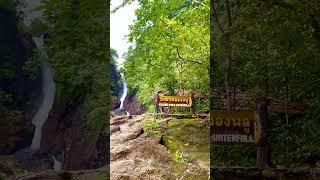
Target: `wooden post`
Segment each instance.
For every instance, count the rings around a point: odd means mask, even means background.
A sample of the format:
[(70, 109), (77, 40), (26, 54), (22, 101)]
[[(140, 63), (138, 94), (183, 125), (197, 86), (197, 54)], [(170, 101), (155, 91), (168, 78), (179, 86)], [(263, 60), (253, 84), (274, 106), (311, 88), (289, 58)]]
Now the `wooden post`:
[(159, 102), (159, 93), (162, 91), (157, 91), (154, 96), (154, 103), (155, 113), (156, 115), (159, 111), (159, 104), (158, 106)]
[(190, 109), (190, 112), (192, 116), (195, 116), (195, 110), (194, 97), (194, 93), (192, 93), (191, 97), (192, 105)]
[(261, 122), (261, 140), (257, 146), (257, 151), (256, 166), (259, 168), (263, 168), (270, 167), (271, 163), (270, 158), (270, 146), (268, 140), (268, 128), (269, 124), (268, 115), (268, 109), (269, 101), (267, 97), (258, 97), (256, 100), (257, 109), (257, 113), (259, 114)]

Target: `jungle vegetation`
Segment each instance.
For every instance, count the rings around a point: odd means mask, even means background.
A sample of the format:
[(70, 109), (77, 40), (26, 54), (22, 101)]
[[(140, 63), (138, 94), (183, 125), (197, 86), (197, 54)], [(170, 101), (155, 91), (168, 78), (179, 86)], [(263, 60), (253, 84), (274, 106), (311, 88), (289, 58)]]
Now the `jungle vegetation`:
[[(129, 41), (134, 45), (129, 48), (125, 58), (124, 71), (129, 90), (136, 92), (138, 101), (146, 106), (148, 111), (153, 111), (153, 94), (158, 90), (165, 91), (167, 95), (177, 95), (177, 90), (181, 89), (200, 93), (209, 97), (209, 42), (210, 42), (209, 0), (203, 1), (194, 1), (190, 0), (184, 1), (179, 0), (165, 1), (156, 0), (154, 1), (138, 1), (140, 5), (136, 12), (136, 21), (130, 26)], [(199, 112), (204, 112), (209, 110), (209, 98), (198, 104)], [(133, 2), (131, 1), (124, 1), (124, 5)]]
[[(318, 1), (310, 0), (294, 1), (296, 0), (283, 1), (270, 0), (266, 1), (226, 0), (213, 0), (211, 4), (211, 47), (210, 69), (211, 91), (218, 87), (223, 89), (227, 100), (227, 110), (233, 110), (233, 99), (231, 98), (234, 88), (240, 89), (245, 92), (254, 105), (256, 96), (269, 96), (296, 104), (307, 109), (308, 113), (300, 114), (283, 112), (279, 113), (269, 111), (269, 117), (271, 125), (269, 129), (272, 161), (274, 165), (295, 166), (306, 164), (316, 164), (320, 159), (320, 140), (319, 136), (320, 120), (320, 47), (320, 5)], [(211, 162), (222, 165), (240, 165), (251, 166), (255, 165), (255, 147), (246, 146), (212, 146)], [(219, 109), (216, 100), (211, 98), (212, 110)]]

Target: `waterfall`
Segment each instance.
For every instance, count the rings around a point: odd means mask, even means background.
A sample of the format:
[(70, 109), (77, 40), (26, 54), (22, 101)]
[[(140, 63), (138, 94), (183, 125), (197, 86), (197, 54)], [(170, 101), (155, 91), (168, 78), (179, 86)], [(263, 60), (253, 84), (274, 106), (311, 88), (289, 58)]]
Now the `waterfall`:
[[(41, 98), (41, 103), (39, 108), (34, 116), (31, 123), (35, 126), (35, 130), (31, 145), (28, 151), (34, 152), (40, 149), (42, 132), (42, 128), (44, 124), (47, 119), (53, 104), (55, 96), (55, 92), (56, 88), (53, 78), (52, 69), (48, 60), (47, 54), (44, 48), (44, 44), (43, 35), (40, 37), (34, 37), (32, 38), (36, 45), (39, 55), (41, 59), (41, 74), (42, 84), (41, 91), (42, 89)], [(42, 0), (27, 0), (25, 6), (18, 6), (17, 8), (22, 10), (25, 16), (24, 17), (23, 22), (27, 27), (31, 25), (32, 20), (39, 18), (42, 21), (42, 10), (35, 10), (40, 5)], [(52, 155), (54, 165), (53, 169), (58, 171), (62, 169), (62, 162), (59, 161)]]
[(122, 73), (121, 72), (121, 76), (123, 83), (123, 91), (122, 95), (120, 99), (120, 107), (119, 108), (120, 110), (124, 108), (123, 107), (124, 101), (127, 95), (127, 86), (126, 82), (124, 78), (124, 74)]
[(32, 122), (35, 127), (35, 131), (30, 148), (35, 151), (39, 149), (40, 147), (41, 137), (41, 133), (42, 127), (45, 122), (52, 107), (55, 95), (55, 85), (52, 74), (50, 65), (48, 61), (48, 57), (43, 47), (43, 36), (39, 37), (41, 38), (35, 37), (33, 37), (33, 41), (35, 42), (38, 49), (39, 54), (42, 60), (41, 70), (42, 84), (42, 94), (43, 96), (41, 104), (38, 110), (32, 120)]
[(60, 171), (62, 168), (62, 163), (56, 159), (54, 155), (52, 155), (52, 157), (54, 164), (53, 169), (56, 171)]

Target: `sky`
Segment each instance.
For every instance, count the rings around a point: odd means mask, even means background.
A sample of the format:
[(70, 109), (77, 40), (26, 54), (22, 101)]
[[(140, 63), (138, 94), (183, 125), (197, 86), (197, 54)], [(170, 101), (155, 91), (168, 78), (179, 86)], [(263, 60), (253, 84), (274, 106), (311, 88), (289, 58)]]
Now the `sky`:
[[(130, 43), (128, 43), (128, 39), (126, 37), (129, 33), (129, 25), (133, 24), (134, 21), (136, 17), (135, 16), (135, 11), (138, 7), (138, 3), (136, 2), (121, 8), (117, 11), (115, 13), (111, 13), (110, 16), (110, 46), (117, 51), (119, 57), (117, 61), (118, 63), (118, 67), (120, 67), (124, 60), (122, 57), (123, 55), (127, 50), (130, 45)], [(122, 0), (111, 0), (111, 5), (110, 10), (112, 10), (116, 7), (122, 3)]]

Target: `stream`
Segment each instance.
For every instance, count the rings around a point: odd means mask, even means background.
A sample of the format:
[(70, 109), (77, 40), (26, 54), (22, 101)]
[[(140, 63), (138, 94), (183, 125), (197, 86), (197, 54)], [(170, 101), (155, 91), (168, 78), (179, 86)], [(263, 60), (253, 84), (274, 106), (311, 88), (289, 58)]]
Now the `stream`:
[(163, 143), (177, 162), (175, 166), (175, 170), (183, 169), (182, 164), (191, 163), (197, 165), (207, 173), (200, 173), (199, 179), (208, 179), (208, 175), (210, 164), (210, 154), (209, 131), (209, 127), (207, 121), (202, 119), (172, 119), (168, 121), (167, 127), (162, 131), (165, 131), (163, 138)]
[(168, 127), (164, 136), (163, 135), (164, 144), (169, 150), (175, 156), (181, 155), (186, 162), (193, 163), (198, 165), (204, 169), (209, 169), (210, 163), (210, 156), (209, 133), (209, 129), (207, 125), (204, 120), (198, 119), (173, 119), (168, 122)]

